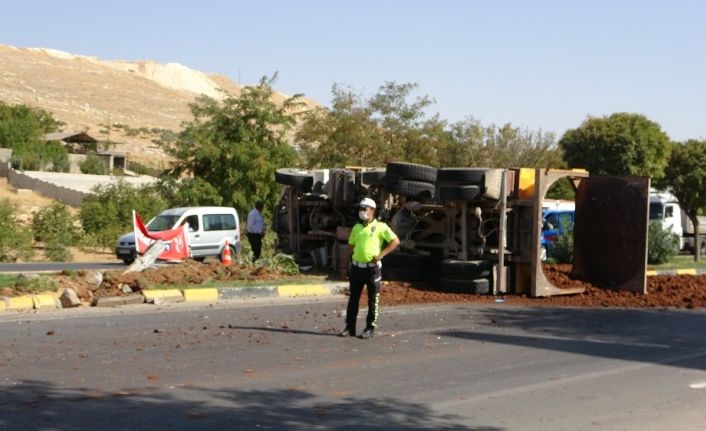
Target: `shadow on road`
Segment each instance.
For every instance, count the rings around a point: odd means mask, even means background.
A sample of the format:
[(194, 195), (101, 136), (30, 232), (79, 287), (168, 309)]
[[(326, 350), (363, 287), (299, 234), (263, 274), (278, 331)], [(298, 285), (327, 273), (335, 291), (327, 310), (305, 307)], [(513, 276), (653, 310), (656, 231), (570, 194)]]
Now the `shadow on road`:
[(62, 389), (43, 382), (28, 381), (6, 387), (0, 392), (0, 430), (39, 430), (48, 429), (60, 431), (87, 430), (111, 431), (116, 430), (222, 430), (241, 429), (276, 430), (320, 429), (333, 430), (405, 430), (409, 429), (450, 430), (503, 431), (494, 427), (469, 427), (458, 423), (459, 417), (435, 414), (427, 406), (390, 399), (358, 399), (350, 397), (323, 402), (313, 394), (299, 390), (245, 391), (234, 389), (209, 389), (186, 387), (165, 389), (150, 388), (114, 393), (108, 393), (87, 389)]
[[(503, 344), (607, 358), (659, 364), (679, 363), (680, 367), (706, 370), (706, 334), (703, 330), (706, 325), (706, 313), (680, 310), (588, 309), (570, 308), (518, 308), (505, 309), (491, 308), (481, 310), (481, 320), (486, 322), (485, 326), (489, 330), (464, 330), (440, 331), (435, 334), (482, 342)], [(506, 329), (522, 329), (522, 333), (507, 333)], [(477, 308), (471, 318), (478, 320)]]

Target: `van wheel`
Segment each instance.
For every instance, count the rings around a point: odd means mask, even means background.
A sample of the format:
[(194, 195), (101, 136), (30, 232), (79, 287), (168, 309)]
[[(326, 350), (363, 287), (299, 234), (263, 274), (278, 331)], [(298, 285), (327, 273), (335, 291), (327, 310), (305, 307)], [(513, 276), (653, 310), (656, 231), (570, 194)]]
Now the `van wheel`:
[(128, 265), (132, 264), (135, 260), (136, 259), (135, 256), (132, 256), (128, 257), (122, 258), (122, 261), (127, 265)]
[(200, 262), (204, 262), (205, 258), (206, 257), (193, 257), (192, 259), (195, 261)]

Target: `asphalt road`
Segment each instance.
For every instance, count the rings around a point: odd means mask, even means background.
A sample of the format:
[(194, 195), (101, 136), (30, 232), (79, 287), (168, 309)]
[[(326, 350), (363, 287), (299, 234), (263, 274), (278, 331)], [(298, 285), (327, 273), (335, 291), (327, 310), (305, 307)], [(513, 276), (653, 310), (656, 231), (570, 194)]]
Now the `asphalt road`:
[(93, 270), (113, 270), (126, 268), (126, 265), (121, 262), (60, 262), (38, 262), (34, 263), (17, 263), (7, 264), (9, 263), (0, 264), (0, 273), (25, 273), (48, 272), (59, 272), (67, 269), (78, 270), (82, 269)]
[(137, 306), (112, 310), (86, 309), (26, 314), (0, 313), (0, 430), (111, 430), (332, 429), (403, 430), (703, 430), (706, 421), (706, 313), (698, 311), (567, 309), (509, 307), (501, 303), (490, 306), (440, 305), (384, 307), (380, 331), (372, 341), (334, 336), (341, 328), (345, 297), (327, 299), (265, 300), (239, 301), (213, 305)]

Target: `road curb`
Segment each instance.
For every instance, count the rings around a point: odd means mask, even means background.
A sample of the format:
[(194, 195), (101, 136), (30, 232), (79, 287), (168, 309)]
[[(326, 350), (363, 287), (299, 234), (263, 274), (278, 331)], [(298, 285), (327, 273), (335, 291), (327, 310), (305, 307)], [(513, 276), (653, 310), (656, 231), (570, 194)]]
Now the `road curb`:
[(188, 289), (184, 289), (181, 291), (183, 298), (185, 302), (211, 302), (219, 300), (219, 294), (218, 289), (214, 288), (204, 288), (200, 289), (196, 288), (192, 288)]
[(33, 299), (31, 295), (22, 295), (24, 296), (12, 297), (5, 297), (4, 303), (5, 305), (5, 309), (9, 311), (24, 311), (34, 309), (34, 303)]
[(141, 293), (143, 295), (145, 302), (149, 303), (158, 304), (166, 302), (180, 302), (184, 301), (184, 297), (181, 291), (177, 289), (154, 289), (152, 290), (142, 290)]
[(646, 273), (647, 276), (665, 275), (706, 275), (706, 269), (694, 268), (682, 268), (684, 269), (662, 270), (647, 270)]
[[(157, 305), (173, 302), (215, 302), (219, 300), (273, 297), (290, 297), (342, 295), (348, 292), (348, 282), (333, 282), (331, 283), (301, 284), (297, 285), (288, 284), (276, 285), (235, 287), (171, 289), (149, 289), (130, 295), (98, 298), (94, 303), (93, 307), (117, 307), (145, 302)], [(48, 294), (25, 295), (17, 297), (0, 297), (0, 311), (22, 311), (34, 309), (62, 308), (59, 297), (55, 294)]]

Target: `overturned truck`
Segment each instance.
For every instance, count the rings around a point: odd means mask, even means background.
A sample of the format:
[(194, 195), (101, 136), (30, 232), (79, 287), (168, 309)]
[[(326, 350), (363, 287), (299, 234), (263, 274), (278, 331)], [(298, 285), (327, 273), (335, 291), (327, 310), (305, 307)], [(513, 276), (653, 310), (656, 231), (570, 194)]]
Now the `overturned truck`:
[(545, 278), (540, 261), (540, 241), (544, 195), (556, 181), (567, 178), (576, 190), (576, 209), (573, 274), (577, 277), (606, 288), (646, 292), (646, 252), (648, 217), (649, 177), (590, 176), (583, 170), (460, 168), (438, 168), (416, 164), (394, 162), (380, 168), (321, 169), (308, 171), (283, 168), (276, 171), (276, 181), (285, 186), (273, 218), (273, 229), (276, 233), (278, 250), (295, 256), (301, 267), (332, 271), (345, 278), (350, 262), (350, 253), (347, 241), (351, 228), (357, 221), (357, 204), (364, 197), (375, 199), (378, 208), (376, 216), (390, 225), (401, 240), (400, 248), (383, 259), (383, 277), (388, 280), (411, 281), (431, 280), (439, 289), (447, 291), (498, 294), (513, 293), (537, 296), (577, 293), (582, 289), (558, 289)]

